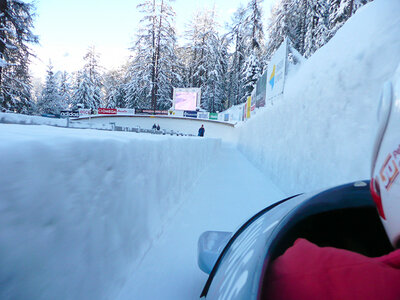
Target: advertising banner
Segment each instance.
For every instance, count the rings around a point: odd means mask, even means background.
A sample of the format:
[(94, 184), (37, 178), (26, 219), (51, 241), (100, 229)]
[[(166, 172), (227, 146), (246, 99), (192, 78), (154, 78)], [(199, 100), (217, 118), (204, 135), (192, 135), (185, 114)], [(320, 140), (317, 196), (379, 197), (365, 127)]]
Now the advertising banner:
[(61, 117), (64, 118), (70, 117), (73, 118), (78, 118), (79, 116), (79, 112), (77, 111), (61, 111), (60, 114)]
[(117, 109), (109, 108), (98, 108), (98, 114), (117, 114)]
[(246, 118), (249, 119), (251, 115), (251, 96), (248, 96), (246, 106)]
[(46, 114), (41, 114), (42, 117), (53, 118), (61, 118), (59, 117), (63, 118), (63, 116), (57, 114), (49, 113), (44, 113)]
[(254, 89), (251, 95), (251, 114), (254, 114), (255, 113), (256, 103), (256, 89)]
[(271, 101), (275, 97), (282, 94), (284, 89), (284, 85), (286, 69), (287, 51), (287, 38), (284, 41), (275, 53), (271, 59), (268, 66), (267, 85), (267, 99)]
[(198, 112), (198, 118), (201, 119), (209, 119), (209, 113), (207, 112)]
[(168, 110), (155, 110), (155, 111), (151, 109), (135, 109), (135, 114), (139, 114), (154, 115), (168, 115)]
[(81, 109), (77, 110), (79, 111), (79, 116), (87, 116), (91, 114), (91, 109)]
[(116, 108), (117, 110), (117, 114), (120, 115), (131, 115), (135, 114), (135, 109), (120, 108)]
[(256, 86), (256, 94), (255, 98), (256, 102), (256, 107), (264, 107), (266, 102), (266, 98), (267, 86), (266, 87), (267, 81), (267, 71), (265, 71), (262, 76), (258, 79)]
[(199, 88), (174, 88), (173, 91), (173, 108), (176, 110), (191, 111), (195, 111), (198, 106), (199, 108), (201, 96), (201, 89)]
[(218, 120), (218, 113), (209, 113), (209, 119), (212, 120)]
[(197, 111), (184, 111), (184, 117), (195, 118), (197, 118)]
[(183, 111), (171, 110), (169, 110), (168, 113), (169, 116), (174, 117), (183, 117), (183, 113), (184, 113)]

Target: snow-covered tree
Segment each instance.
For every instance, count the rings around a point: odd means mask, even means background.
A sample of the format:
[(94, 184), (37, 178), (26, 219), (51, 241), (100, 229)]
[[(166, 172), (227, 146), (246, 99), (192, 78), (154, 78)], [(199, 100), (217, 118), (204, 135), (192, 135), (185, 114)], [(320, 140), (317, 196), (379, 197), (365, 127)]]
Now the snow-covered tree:
[(123, 107), (128, 107), (125, 98), (125, 91), (124, 78), (122, 70), (112, 71), (105, 74), (104, 79), (104, 86), (105, 90), (104, 103), (106, 107), (110, 108)]
[(59, 92), (61, 99), (60, 99), (63, 109), (66, 109), (72, 106), (72, 99), (71, 94), (72, 88), (71, 90), (70, 76), (65, 70), (61, 75), (59, 87)]
[(136, 43), (132, 49), (134, 53), (131, 65), (128, 72), (129, 79), (126, 85), (126, 95), (130, 107), (138, 107), (138, 105), (144, 105), (144, 107), (155, 109), (166, 109), (170, 107), (172, 103), (172, 83), (177, 75), (175, 66), (177, 62), (175, 51), (176, 45), (176, 34), (174, 26), (175, 13), (168, 0), (147, 0), (138, 5), (138, 8), (144, 16), (141, 21), (141, 25), (138, 33), (136, 36)]
[(54, 73), (52, 64), (50, 63), (48, 67), (45, 85), (38, 103), (38, 108), (41, 113), (51, 113), (58, 114), (63, 109), (62, 105), (60, 93), (58, 84)]
[(327, 19), (328, 13), (326, 4), (326, 0), (309, 0), (309, 3), (307, 7), (306, 22), (307, 29), (305, 39), (304, 54), (305, 58), (311, 56), (315, 51), (321, 47), (327, 42), (328, 36), (328, 23)]
[(315, 51), (327, 43), (341, 26), (342, 26), (359, 7), (371, 0), (280, 0), (273, 10), (268, 27), (269, 39), (267, 49), (267, 59), (270, 58), (282, 42), (286, 36), (292, 41), (293, 45), (303, 56), (308, 57), (312, 55)]
[(243, 88), (244, 90), (242, 98), (239, 102), (243, 102), (251, 93), (259, 77), (262, 73), (263, 68), (264, 42), (264, 34), (262, 22), (262, 10), (261, 8), (263, 0), (250, 0), (245, 11), (246, 15), (245, 22), (245, 37), (244, 35), (246, 49), (245, 50), (245, 62), (242, 70), (243, 82)]
[(85, 62), (84, 68), (78, 73), (75, 86), (73, 92), (73, 102), (75, 105), (79, 103), (84, 105), (85, 108), (90, 108), (95, 109), (100, 107), (102, 98), (102, 76), (100, 72), (101, 67), (100, 67), (98, 62), (99, 56), (95, 51), (94, 47), (90, 47), (87, 53), (84, 57)]
[(31, 80), (29, 75), (28, 66), (30, 62), (31, 51), (28, 45), (31, 43), (38, 43), (38, 38), (32, 33), (33, 23), (33, 18), (32, 20), (34, 5), (18, 0), (0, 0), (0, 107), (26, 113), (31, 113), (33, 104), (31, 94)]
[(329, 14), (329, 38), (335, 35), (337, 31), (355, 12), (358, 8), (373, 0), (328, 0)]
[(189, 49), (190, 57), (188, 61), (189, 77), (189, 83), (191, 87), (199, 87), (202, 91), (201, 107), (205, 109), (213, 112), (221, 110), (226, 99), (226, 83), (228, 64), (228, 56), (227, 51), (228, 45), (226, 39), (219, 36), (218, 29), (218, 24), (216, 21), (215, 10), (205, 10), (196, 12), (186, 32), (186, 38), (188, 41), (186, 48)]
[(230, 62), (228, 78), (228, 93), (227, 97), (230, 105), (235, 105), (239, 103), (242, 98), (244, 94), (244, 90), (242, 88), (242, 84), (244, 81), (244, 79), (242, 71), (244, 64), (246, 56), (246, 21), (245, 23), (246, 15), (246, 11), (244, 7), (240, 6), (234, 14), (231, 23), (227, 37), (232, 45), (234, 50), (230, 58)]

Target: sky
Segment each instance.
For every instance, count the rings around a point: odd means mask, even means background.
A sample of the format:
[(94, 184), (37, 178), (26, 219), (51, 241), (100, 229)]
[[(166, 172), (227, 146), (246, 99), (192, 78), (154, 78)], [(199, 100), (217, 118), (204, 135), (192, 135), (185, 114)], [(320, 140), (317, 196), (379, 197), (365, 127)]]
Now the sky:
[[(32, 47), (37, 56), (31, 67), (34, 77), (44, 78), (49, 60), (54, 66), (54, 70), (73, 72), (83, 67), (83, 57), (89, 47), (93, 45), (100, 56), (100, 62), (108, 70), (115, 69), (127, 61), (130, 53), (128, 49), (132, 46), (134, 37), (137, 30), (139, 21), (142, 16), (135, 7), (142, 1), (136, 0), (115, 0), (111, 1), (101, 0), (36, 0), (36, 13), (34, 33), (39, 36), (40, 44)], [(215, 5), (222, 25), (230, 21), (231, 17), (240, 4), (246, 5), (247, 0), (176, 0), (171, 4), (176, 12), (176, 25), (178, 34), (182, 34), (192, 15), (198, 9), (205, 8), (211, 8)], [(264, 8), (265, 20), (272, 4), (277, 0), (264, 0)]]

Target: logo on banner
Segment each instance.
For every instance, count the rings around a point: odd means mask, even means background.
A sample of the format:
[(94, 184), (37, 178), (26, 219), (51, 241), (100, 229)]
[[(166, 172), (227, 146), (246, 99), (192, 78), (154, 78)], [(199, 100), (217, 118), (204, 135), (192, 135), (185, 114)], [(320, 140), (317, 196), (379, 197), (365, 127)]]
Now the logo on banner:
[(117, 114), (117, 109), (109, 108), (98, 108), (98, 114)]
[(271, 89), (275, 88), (274, 87), (275, 75), (276, 69), (276, 65), (273, 66), (273, 71), (272, 71), (269, 81), (270, 86), (271, 84)]
[(389, 154), (385, 161), (384, 165), (383, 166), (380, 171), (380, 177), (385, 186), (386, 190), (389, 190), (391, 186), (399, 174), (399, 170), (395, 158), (394, 160), (391, 154)]
[(393, 151), (393, 155), (389, 153), (380, 171), (380, 177), (387, 191), (388, 190), (389, 190), (391, 186), (394, 182), (398, 176), (400, 172), (399, 168), (400, 166), (400, 144), (397, 149)]

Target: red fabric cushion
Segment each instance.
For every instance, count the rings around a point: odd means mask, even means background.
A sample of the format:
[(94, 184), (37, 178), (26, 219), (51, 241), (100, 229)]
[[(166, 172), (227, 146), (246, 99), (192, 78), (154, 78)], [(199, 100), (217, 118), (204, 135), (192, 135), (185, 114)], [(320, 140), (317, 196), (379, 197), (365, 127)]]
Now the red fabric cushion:
[(393, 299), (400, 300), (400, 249), (385, 256), (377, 258), (371, 258), (350, 251), (328, 247), (319, 247), (303, 239), (298, 239), (293, 246), (273, 262), (267, 278), (267, 288), (264, 299), (273, 300), (280, 299), (289, 300), (293, 299), (302, 300), (318, 299), (363, 300), (389, 300)]

